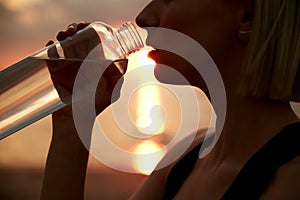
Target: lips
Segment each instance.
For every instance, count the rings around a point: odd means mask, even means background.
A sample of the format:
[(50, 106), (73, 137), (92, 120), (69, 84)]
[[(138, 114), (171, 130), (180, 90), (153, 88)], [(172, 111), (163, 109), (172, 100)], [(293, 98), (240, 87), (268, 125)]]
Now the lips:
[(173, 53), (167, 51), (161, 50), (154, 50), (148, 53), (148, 57), (152, 59), (157, 63), (154, 72), (156, 79), (162, 83), (178, 85), (192, 85), (204, 90), (205, 91), (208, 89), (202, 77), (193, 65), (191, 65), (188, 61), (181, 57)]
[(149, 51), (148, 56), (156, 62), (156, 66), (154, 70), (155, 78), (156, 76), (157, 80), (163, 83), (169, 84), (180, 85), (189, 85), (189, 83), (183, 74), (186, 68), (185, 64), (182, 63), (178, 61), (179, 57), (182, 61), (183, 59), (176, 55), (166, 51), (162, 50), (154, 50), (150, 52)]
[(148, 57), (152, 59), (157, 63), (166, 65), (171, 67), (175, 67), (174, 65), (178, 59), (180, 57), (170, 52), (164, 50), (156, 49), (157, 50), (153, 50), (148, 53)]
[(159, 61), (159, 51), (161, 50), (153, 50), (148, 53), (148, 57), (152, 59), (157, 63), (161, 63)]

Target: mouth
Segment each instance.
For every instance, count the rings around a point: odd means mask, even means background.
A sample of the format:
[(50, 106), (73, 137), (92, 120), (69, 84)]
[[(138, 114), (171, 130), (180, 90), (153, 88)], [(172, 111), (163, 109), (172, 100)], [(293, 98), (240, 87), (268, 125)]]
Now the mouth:
[(159, 55), (161, 51), (162, 50), (157, 49), (153, 49), (155, 50), (151, 50), (148, 54), (148, 57), (155, 61), (157, 63), (161, 63), (160, 58), (159, 60)]
[(206, 91), (207, 87), (202, 77), (199, 73), (194, 66), (185, 59), (171, 52), (166, 51), (162, 50), (153, 50), (148, 53), (148, 57), (152, 59), (157, 63), (154, 69), (154, 74), (156, 78), (159, 82), (167, 84), (180, 85), (190, 85), (195, 86), (201, 89)]
[(156, 65), (154, 69), (154, 74), (157, 80), (162, 83), (177, 85), (190, 85), (189, 81), (187, 80), (185, 75), (187, 67), (186, 61), (180, 57), (170, 52), (157, 49), (159, 50), (153, 50), (148, 53), (148, 57), (152, 59), (156, 62)]
[[(155, 61), (158, 65), (160, 65), (159, 64), (168, 66), (172, 68), (177, 69), (180, 63), (184, 64), (182, 62), (183, 59), (177, 55), (167, 51), (158, 49), (154, 49), (156, 50), (153, 50), (148, 53), (148, 57)], [(182, 64), (181, 66), (183, 66)]]

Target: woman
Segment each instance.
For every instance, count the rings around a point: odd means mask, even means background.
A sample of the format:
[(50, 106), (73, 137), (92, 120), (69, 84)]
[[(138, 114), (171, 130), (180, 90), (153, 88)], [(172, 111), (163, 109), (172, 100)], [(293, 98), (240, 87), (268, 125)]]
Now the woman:
[[(300, 148), (297, 144), (300, 132), (300, 123), (290, 107), (289, 101), (300, 101), (300, 70), (299, 66), (300, 44), (299, 28), (300, 20), (300, 5), (298, 0), (189, 0), (153, 0), (138, 16), (136, 20), (137, 24), (142, 27), (163, 27), (181, 32), (191, 37), (202, 45), (209, 53), (217, 65), (224, 81), (227, 98), (227, 112), (225, 124), (221, 136), (214, 148), (205, 158), (197, 159), (197, 151), (202, 142), (197, 140), (184, 157), (167, 167), (154, 171), (144, 184), (133, 195), (131, 199), (269, 199), (300, 199), (300, 193), (298, 189), (300, 185)], [(47, 198), (50, 193), (54, 197), (63, 199), (70, 198), (82, 198), (86, 165), (88, 154), (77, 137), (71, 115), (71, 110), (66, 109), (58, 112), (53, 115), (54, 132), (46, 168), (44, 183), (42, 193), (43, 200)], [(200, 76), (194, 74), (194, 68), (183, 60), (167, 52), (161, 51), (154, 51), (149, 54), (158, 63), (164, 63), (180, 72), (193, 85), (202, 89), (208, 94)], [(67, 176), (59, 176), (65, 172), (56, 169), (69, 165), (74, 166)], [(62, 34), (62, 39), (76, 32), (76, 28), (72, 27)], [(159, 80), (164, 81), (164, 77), (160, 73), (158, 68), (155, 73)], [(64, 128), (68, 130), (68, 134), (63, 132)], [(70, 154), (75, 151), (76, 157)], [(57, 181), (57, 176), (62, 177)]]

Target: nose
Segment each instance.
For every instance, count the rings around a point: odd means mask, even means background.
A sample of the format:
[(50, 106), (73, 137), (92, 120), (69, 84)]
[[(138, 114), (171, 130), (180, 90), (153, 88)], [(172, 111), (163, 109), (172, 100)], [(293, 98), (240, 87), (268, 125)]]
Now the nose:
[(157, 5), (155, 5), (155, 2), (157, 1), (153, 1), (145, 7), (138, 15), (136, 18), (136, 24), (141, 27), (158, 27), (159, 25), (159, 15), (160, 13)]

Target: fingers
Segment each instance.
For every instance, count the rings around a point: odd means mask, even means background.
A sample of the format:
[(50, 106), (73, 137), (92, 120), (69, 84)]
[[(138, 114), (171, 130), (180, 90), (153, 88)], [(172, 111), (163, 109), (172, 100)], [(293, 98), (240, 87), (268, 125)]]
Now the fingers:
[(68, 37), (73, 35), (80, 30), (81, 30), (90, 24), (91, 23), (81, 22), (79, 23), (73, 23), (69, 25), (65, 31), (60, 31), (56, 37), (57, 40), (60, 41), (64, 40)]
[(77, 30), (77, 23), (73, 23), (68, 26), (66, 32), (65, 30), (66, 35), (71, 36), (75, 34)]
[(95, 105), (96, 113), (98, 114), (102, 112), (105, 108), (118, 100), (120, 96), (120, 93), (123, 82), (124, 81), (122, 73), (120, 73), (119, 69), (112, 62), (112, 64), (108, 66), (101, 77), (99, 82), (97, 88), (95, 96)]
[(81, 30), (89, 25), (91, 23), (84, 22), (80, 22), (77, 26), (77, 30)]
[(49, 40), (45, 46), (49, 46), (55, 43), (53, 42), (55, 41), (50, 40)]
[(57, 34), (56, 38), (59, 42), (60, 41), (64, 40), (68, 37), (65, 31), (61, 31)]
[(49, 58), (59, 58), (60, 57), (55, 46), (53, 46), (48, 49), (48, 54)]

